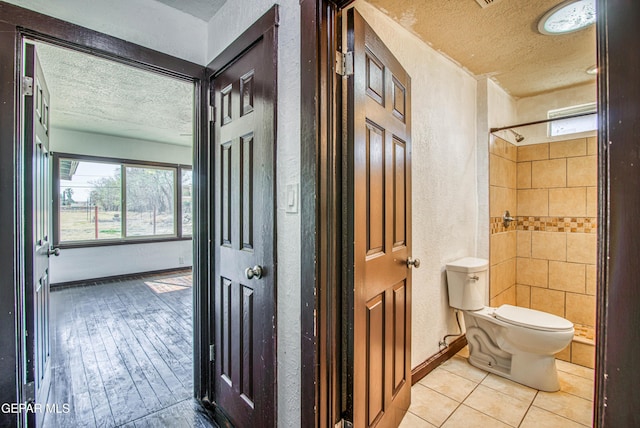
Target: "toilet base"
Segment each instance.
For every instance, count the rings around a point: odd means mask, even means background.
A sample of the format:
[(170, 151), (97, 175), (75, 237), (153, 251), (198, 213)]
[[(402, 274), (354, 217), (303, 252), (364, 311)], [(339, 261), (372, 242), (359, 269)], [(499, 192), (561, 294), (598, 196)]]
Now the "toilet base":
[(466, 334), (470, 350), (469, 363), (479, 368), (532, 388), (548, 392), (557, 392), (560, 388), (554, 355), (544, 355), (521, 352), (513, 354), (507, 352), (497, 346), (485, 331), (476, 327), (469, 327)]

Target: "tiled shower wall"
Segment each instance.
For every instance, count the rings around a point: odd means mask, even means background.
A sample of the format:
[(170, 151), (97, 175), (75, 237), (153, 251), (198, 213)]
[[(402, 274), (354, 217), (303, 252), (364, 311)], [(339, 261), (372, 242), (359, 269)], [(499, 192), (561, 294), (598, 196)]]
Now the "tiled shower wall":
[[(505, 303), (541, 310), (562, 316), (572, 321), (576, 328), (576, 339), (558, 358), (593, 367), (593, 350), (595, 317), (597, 185), (596, 137), (594, 137), (517, 147), (497, 138), (491, 149), (490, 192), (496, 194), (491, 199), (491, 267), (490, 304), (496, 306)], [(516, 221), (507, 230), (502, 226), (501, 215), (508, 208)], [(513, 206), (512, 185), (515, 193), (515, 209), (507, 207)]]

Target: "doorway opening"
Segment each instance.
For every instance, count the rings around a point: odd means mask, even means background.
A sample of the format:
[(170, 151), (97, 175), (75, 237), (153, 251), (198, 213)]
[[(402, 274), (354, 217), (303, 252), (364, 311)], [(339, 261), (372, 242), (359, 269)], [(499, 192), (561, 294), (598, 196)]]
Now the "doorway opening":
[[(194, 144), (196, 86), (192, 80), (171, 77), (36, 40), (25, 40), (25, 50), (35, 51), (42, 74), (35, 79), (33, 95), (36, 116), (46, 116), (48, 144), (47, 169), (38, 170), (46, 185), (43, 207), (52, 215), (41, 220), (50, 245), (47, 284), (51, 292), (43, 314), (49, 333), (49, 344), (35, 350), (44, 354), (37, 371), (49, 372), (50, 385), (36, 391), (36, 401), (48, 404), (43, 420), (44, 426), (123, 425), (133, 421), (150, 423), (170, 417), (211, 422), (204, 411), (194, 401), (194, 287), (191, 270), (193, 262), (193, 195), (192, 176)], [(41, 87), (48, 87), (49, 99), (42, 95)]]

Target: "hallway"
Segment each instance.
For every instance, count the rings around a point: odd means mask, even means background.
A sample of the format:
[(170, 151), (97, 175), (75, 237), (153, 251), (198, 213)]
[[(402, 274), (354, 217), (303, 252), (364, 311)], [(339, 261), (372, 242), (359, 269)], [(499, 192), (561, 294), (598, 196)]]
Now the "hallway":
[(54, 290), (51, 294), (52, 382), (49, 403), (58, 405), (58, 413), (48, 413), (45, 419), (45, 427), (153, 427), (160, 426), (183, 427), (206, 427), (214, 425), (205, 412), (193, 399), (192, 276), (187, 272), (179, 274), (151, 276)]

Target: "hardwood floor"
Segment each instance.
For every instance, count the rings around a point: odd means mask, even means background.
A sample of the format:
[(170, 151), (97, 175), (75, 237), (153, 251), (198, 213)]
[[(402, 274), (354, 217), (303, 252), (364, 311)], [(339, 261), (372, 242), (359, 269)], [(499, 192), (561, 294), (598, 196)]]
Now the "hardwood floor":
[(124, 280), (56, 290), (51, 293), (52, 381), (49, 403), (58, 405), (58, 412), (48, 412), (44, 423), (45, 427), (201, 427), (216, 426), (193, 398), (192, 325), (192, 278), (190, 274), (174, 274)]

